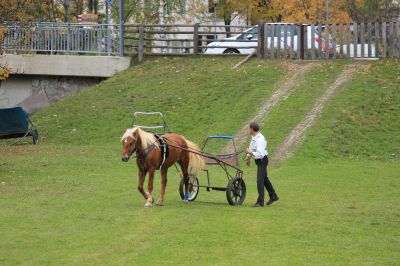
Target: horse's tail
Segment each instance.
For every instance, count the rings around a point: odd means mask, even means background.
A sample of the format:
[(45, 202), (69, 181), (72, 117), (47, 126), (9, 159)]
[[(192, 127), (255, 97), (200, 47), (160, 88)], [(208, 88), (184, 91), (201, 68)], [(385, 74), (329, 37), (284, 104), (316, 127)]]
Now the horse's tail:
[[(201, 155), (191, 152), (189, 152), (189, 173), (194, 174), (196, 174), (198, 171), (203, 169), (205, 165), (205, 163), (203, 158)], [(189, 149), (194, 151), (201, 152), (201, 151), (198, 146), (198, 145), (186, 139), (185, 138), (188, 147)]]

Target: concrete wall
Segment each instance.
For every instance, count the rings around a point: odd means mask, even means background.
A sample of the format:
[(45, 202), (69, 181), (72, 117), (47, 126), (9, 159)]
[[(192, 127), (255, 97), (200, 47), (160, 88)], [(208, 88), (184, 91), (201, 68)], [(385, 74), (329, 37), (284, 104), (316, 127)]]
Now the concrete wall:
[(0, 108), (12, 107), (18, 105), (24, 107), (28, 113), (33, 113), (61, 99), (98, 83), (105, 78), (111, 77), (118, 72), (130, 67), (130, 57), (94, 56), (51, 55), (39, 55), (35, 54), (27, 55), (18, 55), (6, 54), (0, 56), (0, 64), (11, 69), (12, 73), (7, 80), (0, 82)]
[(129, 67), (130, 65), (130, 57), (97, 56), (84, 56), (62, 55), (40, 55), (34, 54), (20, 55), (6, 54), (0, 56), (0, 64), (11, 69), (13, 74), (39, 75), (56, 76), (96, 77), (111, 77), (116, 73)]
[(85, 89), (100, 82), (104, 78), (90, 77), (79, 77), (57, 76), (46, 76), (24, 75), (11, 75), (7, 80), (0, 82), (0, 108), (12, 107), (18, 105), (24, 107), (28, 113), (33, 113), (63, 98)]

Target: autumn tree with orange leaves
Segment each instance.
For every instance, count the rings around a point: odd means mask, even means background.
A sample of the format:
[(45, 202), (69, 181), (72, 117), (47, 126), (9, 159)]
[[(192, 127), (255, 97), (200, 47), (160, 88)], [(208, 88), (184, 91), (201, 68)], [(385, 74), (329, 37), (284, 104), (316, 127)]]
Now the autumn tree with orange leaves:
[[(279, 0), (222, 0), (219, 5), (220, 17), (224, 17), (225, 23), (227, 23), (227, 19), (234, 13), (239, 14), (244, 17), (248, 17), (250, 24), (254, 24), (261, 20), (268, 22), (316, 23), (325, 23), (326, 12), (325, 1), (317, 0), (287, 0), (283, 1)], [(329, 11), (330, 23), (343, 22), (348, 22), (351, 20), (347, 10), (348, 6), (348, 0), (330, 0), (330, 7)]]

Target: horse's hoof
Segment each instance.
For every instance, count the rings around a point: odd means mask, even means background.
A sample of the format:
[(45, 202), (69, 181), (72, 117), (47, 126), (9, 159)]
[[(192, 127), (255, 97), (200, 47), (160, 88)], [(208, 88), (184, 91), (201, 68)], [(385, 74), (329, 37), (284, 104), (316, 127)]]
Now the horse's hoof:
[(147, 203), (143, 206), (146, 208), (151, 208), (152, 207), (152, 203), (148, 202), (145, 202)]
[(156, 204), (158, 206), (163, 206), (163, 201), (159, 199)]

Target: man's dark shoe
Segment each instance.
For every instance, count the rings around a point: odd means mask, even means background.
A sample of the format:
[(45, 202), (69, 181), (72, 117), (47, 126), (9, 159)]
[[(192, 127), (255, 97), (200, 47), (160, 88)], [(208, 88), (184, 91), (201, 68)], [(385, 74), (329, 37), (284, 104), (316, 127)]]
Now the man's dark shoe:
[(256, 203), (252, 206), (255, 207), (262, 207), (265, 206), (260, 203)]
[(274, 202), (279, 200), (279, 197), (277, 196), (274, 198), (270, 198), (266, 204), (266, 205), (270, 205)]

